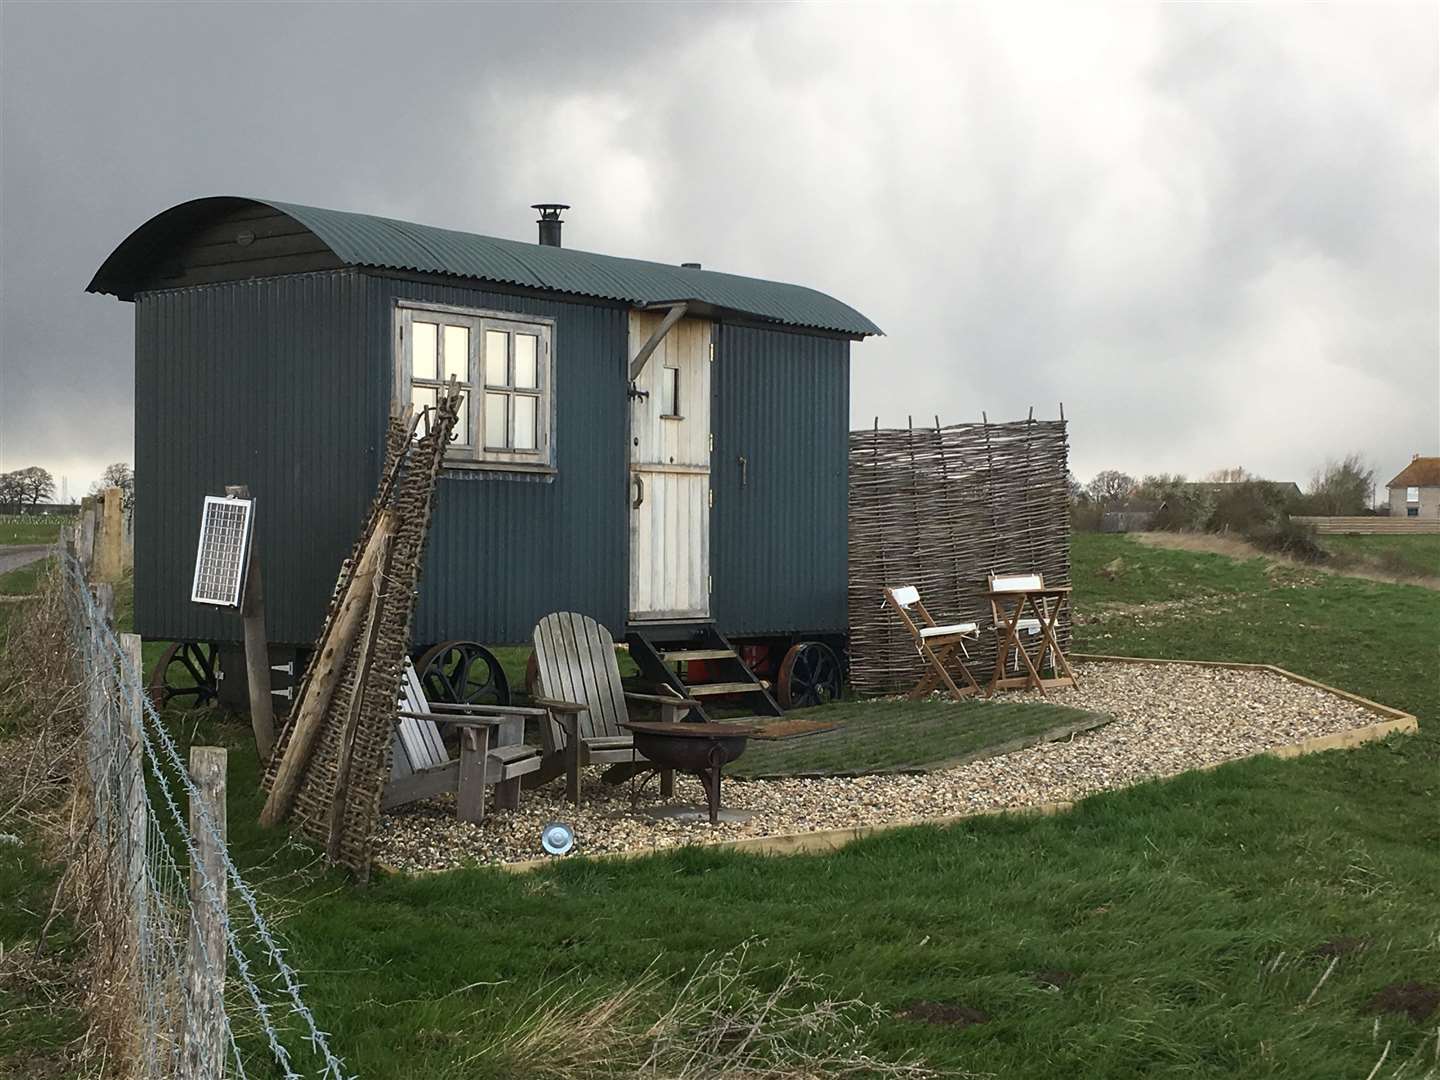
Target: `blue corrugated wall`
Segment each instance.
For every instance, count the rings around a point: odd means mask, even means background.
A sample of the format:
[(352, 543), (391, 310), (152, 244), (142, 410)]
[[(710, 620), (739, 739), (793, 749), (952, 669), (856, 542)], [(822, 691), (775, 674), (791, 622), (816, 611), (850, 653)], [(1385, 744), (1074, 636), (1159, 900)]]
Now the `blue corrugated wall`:
[(307, 643), (317, 634), (338, 569), (364, 520), (381, 464), (392, 369), (392, 309), (398, 297), (555, 318), (558, 475), (550, 482), (459, 473), (440, 482), (414, 637), (418, 644), (456, 636), (494, 642), (526, 641), (539, 616), (563, 606), (589, 612), (615, 626), (623, 625), (626, 596), (625, 357), (629, 318), (622, 307), (567, 303), (338, 271), (143, 294), (136, 301), (136, 452), (137, 628), (146, 638), (238, 640), (241, 627), (236, 617), (188, 601), (202, 496), (245, 482), (257, 498), (257, 526), (267, 602), (267, 630), (272, 642)]
[[(721, 630), (729, 635), (843, 632), (846, 627), (849, 381), (849, 340), (726, 324), (719, 328), (712, 382), (715, 449), (711, 464), (715, 503), (711, 516), (712, 540), (713, 613)], [(747, 458), (743, 479), (738, 457)]]
[[(620, 633), (627, 608), (628, 525), (626, 356), (629, 315), (618, 304), (578, 303), (342, 270), (141, 294), (136, 300), (136, 624), (145, 638), (239, 640), (239, 618), (188, 601), (201, 499), (231, 483), (247, 483), (258, 500), (257, 523), (271, 641), (308, 644), (317, 633), (341, 561), (363, 522), (380, 468), (393, 362), (393, 307), (400, 298), (555, 318), (557, 476), (550, 482), (491, 473), (451, 473), (440, 482), (414, 637), (417, 645), (457, 636), (493, 643), (527, 641), (538, 617), (560, 608), (587, 612)], [(713, 610), (722, 630), (731, 634), (844, 631), (849, 341), (726, 324), (719, 330), (713, 382), (715, 442), (712, 525)], [(736, 457), (749, 459), (748, 482), (742, 488)]]

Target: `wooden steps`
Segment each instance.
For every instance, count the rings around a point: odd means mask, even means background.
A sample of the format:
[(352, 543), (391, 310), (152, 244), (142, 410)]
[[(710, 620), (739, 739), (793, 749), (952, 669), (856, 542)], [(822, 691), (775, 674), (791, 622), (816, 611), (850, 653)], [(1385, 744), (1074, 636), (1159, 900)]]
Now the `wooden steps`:
[(661, 658), (667, 663), (701, 660), (721, 660), (734, 658), (735, 654), (729, 649), (680, 649), (676, 650), (665, 650), (660, 653)]
[(687, 684), (686, 688), (689, 695), (695, 698), (720, 695), (729, 695), (753, 692), (756, 686), (753, 682), (718, 682), (717, 683)]
[(702, 702), (698, 712), (702, 720), (716, 719), (710, 714), (718, 708), (732, 703), (752, 714), (746, 720), (762, 720), (783, 715), (783, 711), (770, 694), (768, 684), (754, 675), (725, 637), (711, 623), (640, 626), (626, 634), (630, 653), (646, 680), (666, 686), (679, 695)]

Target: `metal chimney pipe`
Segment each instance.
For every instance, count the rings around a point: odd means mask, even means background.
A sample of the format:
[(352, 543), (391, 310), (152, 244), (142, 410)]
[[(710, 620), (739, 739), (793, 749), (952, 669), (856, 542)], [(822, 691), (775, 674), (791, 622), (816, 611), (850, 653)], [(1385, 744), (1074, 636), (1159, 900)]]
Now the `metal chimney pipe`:
[(541, 212), (537, 222), (539, 229), (538, 241), (541, 246), (561, 247), (561, 230), (563, 223), (561, 212), (570, 209), (569, 205), (557, 203), (532, 204), (532, 208)]

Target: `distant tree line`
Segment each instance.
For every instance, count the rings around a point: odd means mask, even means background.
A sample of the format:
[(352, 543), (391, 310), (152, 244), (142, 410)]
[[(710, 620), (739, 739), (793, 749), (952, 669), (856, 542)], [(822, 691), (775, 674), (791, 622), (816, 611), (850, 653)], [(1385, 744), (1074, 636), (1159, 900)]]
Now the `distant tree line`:
[(1107, 512), (1130, 510), (1145, 515), (1152, 530), (1235, 532), (1264, 548), (1314, 560), (1326, 557), (1310, 526), (1291, 517), (1360, 515), (1370, 511), (1376, 477), (1360, 455), (1352, 453), (1337, 461), (1332, 459), (1314, 471), (1304, 492), (1296, 492), (1293, 485), (1260, 479), (1239, 465), (1216, 470), (1194, 483), (1179, 474), (1154, 473), (1138, 479), (1118, 470), (1102, 470), (1085, 484), (1070, 476), (1072, 515), (1076, 529), (1100, 529)]
[[(38, 465), (0, 474), (0, 513), (32, 513), (39, 504), (53, 502), (56, 491), (56, 483), (51, 473)], [(134, 475), (130, 464), (121, 462), (108, 465), (99, 480), (92, 484), (89, 494), (97, 494), (110, 487), (118, 487), (121, 491), (122, 505), (127, 512), (133, 507), (134, 491)]]
[(0, 474), (0, 512), (15, 513), (24, 513), (27, 507), (32, 509), (40, 503), (52, 501), (56, 490), (54, 477), (46, 470), (36, 465), (22, 469)]

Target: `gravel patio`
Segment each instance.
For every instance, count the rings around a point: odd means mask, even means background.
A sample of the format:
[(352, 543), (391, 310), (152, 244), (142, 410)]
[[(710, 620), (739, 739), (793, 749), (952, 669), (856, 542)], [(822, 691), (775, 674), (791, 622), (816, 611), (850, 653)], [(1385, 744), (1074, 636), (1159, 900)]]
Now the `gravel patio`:
[[(715, 825), (648, 818), (645, 811), (661, 804), (652, 781), (632, 808), (632, 786), (611, 787), (588, 775), (585, 782), (585, 805), (578, 809), (563, 802), (561, 783), (526, 793), (519, 811), (491, 812), (480, 826), (455, 821), (451, 798), (418, 803), (382, 818), (374, 849), (381, 866), (408, 871), (437, 870), (466, 864), (522, 862), (542, 857), (538, 836), (543, 825), (559, 819), (575, 828), (575, 854), (639, 850), (1023, 808), (1067, 800), (1375, 724), (1381, 717), (1345, 698), (1268, 672), (1194, 666), (1090, 662), (1075, 665), (1081, 686), (1049, 693), (1052, 702), (1110, 715), (1113, 721), (1094, 731), (922, 775), (884, 775), (844, 778), (741, 781), (727, 776), (723, 789), (724, 806), (753, 813), (748, 821)], [(676, 777), (676, 801), (704, 805), (700, 785), (690, 777)]]

